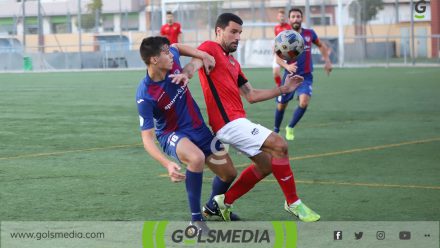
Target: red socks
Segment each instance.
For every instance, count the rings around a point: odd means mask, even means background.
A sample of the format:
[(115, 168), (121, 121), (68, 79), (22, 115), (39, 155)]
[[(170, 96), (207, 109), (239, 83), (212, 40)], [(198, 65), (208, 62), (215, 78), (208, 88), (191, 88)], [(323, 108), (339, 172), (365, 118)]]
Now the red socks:
[[(277, 180), (285, 196), (286, 200), (289, 205), (295, 202), (299, 199), (296, 193), (296, 189), (293, 172), (290, 167), (290, 163), (288, 158), (272, 158), (272, 172), (274, 176)], [(262, 180), (263, 176), (256, 170), (255, 165), (251, 165), (244, 170), (243, 170), (236, 182), (233, 184), (225, 194), (225, 204), (233, 204), (234, 201), (239, 198), (245, 194), (255, 186), (255, 184)]]
[(276, 76), (275, 78), (274, 76), (274, 80), (277, 86), (279, 87), (281, 84), (281, 77), (280, 76)]
[(293, 203), (299, 199), (296, 193), (296, 189), (293, 172), (290, 167), (289, 158), (272, 158), (272, 173), (277, 180), (285, 196), (286, 200), (289, 205)]
[(239, 198), (245, 194), (254, 187), (256, 183), (257, 183), (263, 179), (263, 177), (256, 169), (254, 164), (251, 165), (241, 172), (240, 176), (236, 181), (229, 189), (225, 194), (225, 201), (223, 201), (227, 204), (232, 204), (235, 200)]

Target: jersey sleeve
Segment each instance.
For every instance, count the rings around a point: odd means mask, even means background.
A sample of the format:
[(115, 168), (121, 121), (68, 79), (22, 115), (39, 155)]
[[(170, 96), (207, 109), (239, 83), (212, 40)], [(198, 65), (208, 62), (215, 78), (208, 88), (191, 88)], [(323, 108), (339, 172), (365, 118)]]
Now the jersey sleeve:
[(209, 42), (205, 42), (201, 44), (198, 48), (198, 49), (207, 53), (210, 54), (210, 55), (215, 57), (214, 54), (214, 49), (212, 49), (212, 45), (209, 44)]
[(141, 99), (137, 101), (138, 111), (140, 123), (140, 128), (142, 131), (154, 128), (153, 109), (153, 105), (151, 101)]
[(160, 34), (163, 36), (166, 35), (164, 29), (164, 25), (163, 25), (160, 30)]
[(240, 66), (239, 68), (239, 72), (238, 79), (237, 85), (238, 83), (238, 87), (240, 87), (247, 83), (248, 81), (246, 77), (242, 71)]

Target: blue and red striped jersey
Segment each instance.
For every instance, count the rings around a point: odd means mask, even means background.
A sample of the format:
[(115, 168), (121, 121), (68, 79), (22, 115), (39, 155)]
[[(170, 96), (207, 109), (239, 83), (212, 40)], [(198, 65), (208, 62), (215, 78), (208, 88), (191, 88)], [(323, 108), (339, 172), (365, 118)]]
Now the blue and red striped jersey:
[(147, 130), (155, 127), (157, 137), (178, 130), (188, 130), (197, 128), (203, 125), (204, 121), (199, 108), (192, 96), (187, 86), (174, 84), (168, 76), (171, 74), (179, 74), (182, 70), (179, 59), (180, 55), (178, 51), (175, 47), (170, 47), (170, 52), (174, 55), (173, 59), (174, 61), (173, 68), (169, 71), (164, 80), (155, 83), (147, 74), (141, 81), (137, 90), (136, 99), (140, 121), (140, 126), (141, 130)]
[[(298, 56), (296, 60), (297, 64), (297, 70), (296, 74), (300, 75), (304, 75), (313, 72), (313, 68), (312, 53), (312, 44), (316, 42), (318, 40), (318, 36), (317, 35), (313, 29), (306, 29), (302, 28), (301, 33), (302, 38), (303, 36), (304, 42), (304, 50), (302, 54)], [(296, 61), (289, 61), (289, 64), (294, 62)]]

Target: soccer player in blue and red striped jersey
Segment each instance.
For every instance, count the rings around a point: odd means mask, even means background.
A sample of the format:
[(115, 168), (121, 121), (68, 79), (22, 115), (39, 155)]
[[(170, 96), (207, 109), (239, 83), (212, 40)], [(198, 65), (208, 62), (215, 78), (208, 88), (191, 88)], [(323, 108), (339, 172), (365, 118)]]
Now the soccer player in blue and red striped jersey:
[(296, 92), (299, 99), (299, 105), (296, 109), (290, 122), (286, 127), (286, 140), (294, 140), (294, 128), (306, 111), (310, 101), (312, 94), (313, 75), (312, 74), (313, 70), (312, 53), (311, 55), (312, 44), (315, 44), (320, 50), (322, 57), (325, 62), (324, 68), (328, 75), (332, 71), (332, 66), (329, 57), (330, 51), (324, 43), (320, 41), (317, 35), (313, 29), (306, 29), (301, 27), (303, 15), (301, 10), (293, 7), (289, 12), (289, 20), (290, 24), (294, 30), (301, 34), (304, 40), (304, 52), (298, 57), (296, 61), (288, 61), (286, 62), (279, 58), (277, 58), (277, 62), (286, 69), (284, 74), (283, 81), (289, 73), (295, 73), (304, 77), (304, 81), (302, 85), (292, 93), (282, 95), (277, 98), (277, 108), (275, 112), (275, 123), (274, 131), (278, 133), (283, 119), (284, 113), (289, 101), (292, 100)]
[[(138, 86), (136, 97), (139, 115), (142, 140), (146, 151), (164, 167), (168, 170), (168, 174), (173, 182), (185, 181), (191, 215), (191, 224), (206, 231), (206, 226), (203, 221), (201, 210), (201, 197), (203, 169), (205, 163), (218, 176), (214, 178), (211, 198), (220, 193), (226, 192), (236, 175), (236, 171), (228, 154), (224, 152), (214, 153), (221, 150), (220, 143), (215, 138), (204, 122), (199, 108), (187, 87), (188, 77), (181, 73), (182, 69), (179, 60), (180, 54), (198, 58), (198, 64), (190, 63), (184, 67), (188, 70), (194, 72), (204, 65), (208, 72), (215, 63), (213, 57), (204, 52), (191, 47), (180, 44), (170, 45), (168, 38), (158, 36), (143, 39), (140, 49), (140, 54), (147, 67), (147, 73)], [(185, 175), (180, 172), (181, 168), (178, 164), (168, 159), (158, 148), (153, 141), (155, 135), (163, 151), (171, 157), (187, 166)], [(218, 161), (223, 161), (220, 167)]]

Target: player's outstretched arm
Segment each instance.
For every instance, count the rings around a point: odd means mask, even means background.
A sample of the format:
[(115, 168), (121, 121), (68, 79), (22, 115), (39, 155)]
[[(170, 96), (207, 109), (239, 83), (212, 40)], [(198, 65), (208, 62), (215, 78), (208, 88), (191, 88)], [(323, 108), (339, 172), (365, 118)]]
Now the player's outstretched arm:
[[(181, 55), (199, 59), (202, 61), (202, 65), (206, 68), (204, 69), (209, 73), (213, 69), (215, 65), (215, 61), (214, 57), (205, 52), (184, 44), (177, 43), (172, 45), (172, 46), (176, 47)], [(189, 78), (193, 77), (192, 76), (195, 72), (193, 72), (194, 73)], [(200, 67), (195, 70), (196, 71), (200, 68)]]
[(250, 83), (248, 82), (244, 84), (240, 87), (240, 93), (250, 104), (254, 103), (272, 99), (280, 95), (292, 92), (303, 82), (304, 78), (298, 75), (289, 74), (286, 79), (284, 85), (271, 89), (254, 89)]
[(332, 65), (330, 59), (330, 53), (331, 51), (323, 41), (322, 43), (319, 39), (315, 42), (313, 43), (317, 46), (318, 46), (319, 49), (323, 59), (325, 62), (324, 68), (328, 76), (332, 70)]
[(174, 162), (169, 160), (159, 149), (154, 142), (154, 128), (151, 129), (145, 130), (144, 129), (141, 133), (143, 144), (146, 151), (157, 161), (164, 167), (168, 170), (168, 174), (170, 177), (171, 181), (175, 182), (179, 182), (185, 179), (185, 175), (179, 172), (181, 168), (181, 167)]
[(279, 57), (278, 56), (274, 57), (276, 58), (276, 62), (282, 67), (291, 73), (295, 73), (297, 69), (297, 62), (296, 62), (289, 64), (285, 61)]
[(190, 77), (191, 79), (195, 73), (196, 72), (203, 66), (203, 64), (202, 60), (195, 58), (194, 58), (181, 70), (183, 71), (179, 74), (172, 74), (168, 76), (172, 79), (172, 83), (178, 84), (183, 83), (183, 85), (186, 85), (189, 81)]

